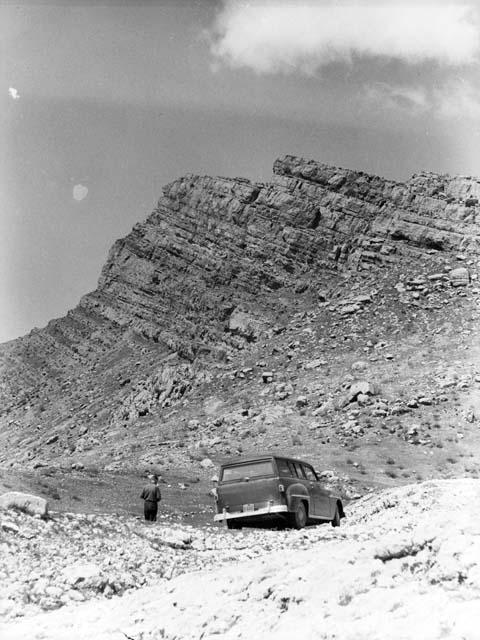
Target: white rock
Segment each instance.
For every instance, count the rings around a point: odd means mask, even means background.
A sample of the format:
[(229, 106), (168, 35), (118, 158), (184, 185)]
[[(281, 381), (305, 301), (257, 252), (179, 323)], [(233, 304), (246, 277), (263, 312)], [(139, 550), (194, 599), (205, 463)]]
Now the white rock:
[(26, 512), (30, 515), (37, 515), (44, 516), (48, 514), (48, 502), (44, 498), (37, 496), (20, 492), (13, 491), (5, 493), (0, 496), (0, 508), (16, 508)]
[(73, 585), (82, 582), (87, 582), (94, 578), (100, 577), (101, 570), (98, 565), (91, 563), (77, 563), (66, 567), (63, 569), (62, 574), (67, 583)]

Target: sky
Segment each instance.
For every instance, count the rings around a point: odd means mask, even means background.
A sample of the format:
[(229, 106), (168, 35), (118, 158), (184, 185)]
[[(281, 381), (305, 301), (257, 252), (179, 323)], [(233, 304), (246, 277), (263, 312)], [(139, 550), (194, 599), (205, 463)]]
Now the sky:
[(161, 195), (163, 185), (187, 173), (270, 179), (274, 158), (290, 153), (403, 181), (420, 170), (480, 176), (480, 1), (336, 0), (194, 0), (0, 1), (0, 342), (22, 335), (73, 308), (84, 294), (94, 289), (111, 244), (150, 214)]

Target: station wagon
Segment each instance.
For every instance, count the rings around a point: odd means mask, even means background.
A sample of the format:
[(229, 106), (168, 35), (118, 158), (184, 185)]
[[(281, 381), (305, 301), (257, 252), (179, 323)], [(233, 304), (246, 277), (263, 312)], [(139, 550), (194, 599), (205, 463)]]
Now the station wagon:
[(343, 505), (340, 497), (333, 495), (325, 489), (312, 465), (307, 462), (284, 456), (267, 454), (231, 460), (221, 465), (215, 494), (217, 512), (213, 520), (225, 523), (231, 529), (267, 521), (279, 521), (299, 529), (311, 522), (331, 522), (332, 526), (339, 526), (344, 514)]

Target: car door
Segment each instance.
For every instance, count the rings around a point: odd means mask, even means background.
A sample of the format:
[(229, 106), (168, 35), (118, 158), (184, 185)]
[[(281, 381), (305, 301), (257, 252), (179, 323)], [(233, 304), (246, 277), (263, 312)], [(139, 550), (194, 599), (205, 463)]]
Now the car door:
[(329, 492), (327, 492), (319, 481), (315, 471), (310, 465), (303, 463), (302, 465), (304, 474), (308, 483), (308, 488), (314, 504), (314, 512), (312, 515), (326, 519), (330, 519), (332, 517), (330, 511), (330, 499)]
[[(309, 513), (313, 515), (315, 514), (315, 509), (314, 505), (313, 500), (310, 500), (310, 495), (309, 484), (306, 478), (300, 463), (288, 459), (287, 464), (290, 470), (293, 482), (296, 487), (301, 484), (300, 498), (309, 498)], [(299, 493), (297, 488), (295, 492)]]

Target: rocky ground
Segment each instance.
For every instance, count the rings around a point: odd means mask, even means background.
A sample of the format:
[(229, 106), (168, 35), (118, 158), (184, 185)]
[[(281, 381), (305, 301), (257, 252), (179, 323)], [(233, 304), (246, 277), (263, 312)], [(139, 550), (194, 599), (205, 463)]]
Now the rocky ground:
[[(261, 529), (250, 529), (240, 536), (234, 536), (225, 528), (218, 526), (197, 527), (172, 523), (167, 516), (161, 515), (158, 522), (151, 525), (136, 519), (122, 516), (64, 513), (54, 513), (45, 518), (30, 516), (16, 509), (0, 510), (0, 577), (2, 585), (0, 592), (0, 616), (8, 618), (27, 617), (41, 611), (53, 610), (72, 602), (79, 602), (93, 598), (120, 595), (129, 590), (160, 582), (186, 572), (200, 571), (235, 560), (245, 561), (273, 550), (308, 547), (310, 538), (295, 531), (283, 532)], [(328, 538), (329, 527), (324, 526), (323, 537)]]
[(163, 474), (179, 472), (185, 477), (205, 477), (203, 464), (259, 447), (293, 450), (296, 455), (313, 454), (316, 465), (353, 478), (353, 495), (371, 486), (453, 474), (476, 476), (480, 460), (462, 460), (463, 447), (479, 410), (475, 398), (480, 376), (478, 347), (480, 230), (478, 225), (480, 181), (470, 176), (455, 177), (422, 172), (403, 183), (289, 156), (276, 160), (271, 182), (255, 184), (243, 179), (184, 176), (166, 187), (155, 211), (112, 247), (95, 291), (86, 295), (66, 316), (0, 347), (0, 465), (15, 472), (52, 467), (136, 472), (155, 467)]
[(9, 511), (1, 513), (2, 555), (2, 604), (7, 621), (0, 625), (1, 639), (57, 640), (93, 638), (109, 640), (132, 639), (282, 638), (301, 637), (329, 640), (414, 640), (477, 640), (480, 617), (480, 480), (431, 481), (370, 494), (352, 504), (340, 530), (323, 525), (299, 531), (226, 530), (144, 524), (127, 519), (115, 520), (109, 517), (57, 514), (45, 521)]

